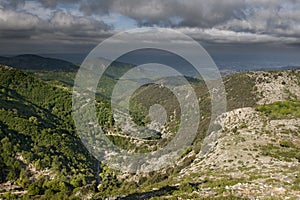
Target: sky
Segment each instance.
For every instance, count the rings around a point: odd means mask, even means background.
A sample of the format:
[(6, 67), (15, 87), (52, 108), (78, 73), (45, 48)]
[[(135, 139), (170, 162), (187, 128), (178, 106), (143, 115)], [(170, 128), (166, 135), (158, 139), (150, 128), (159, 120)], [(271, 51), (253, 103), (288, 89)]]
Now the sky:
[(0, 0), (0, 55), (10, 55), (30, 53), (39, 54), (86, 54), (102, 41), (121, 31), (146, 27), (157, 27), (170, 28), (186, 34), (203, 45), (212, 56), (225, 60), (229, 58), (233, 60), (240, 58), (247, 59), (252, 58), (269, 60), (273, 62), (286, 60), (292, 63), (300, 63), (300, 0), (209, 0), (89, 0)]

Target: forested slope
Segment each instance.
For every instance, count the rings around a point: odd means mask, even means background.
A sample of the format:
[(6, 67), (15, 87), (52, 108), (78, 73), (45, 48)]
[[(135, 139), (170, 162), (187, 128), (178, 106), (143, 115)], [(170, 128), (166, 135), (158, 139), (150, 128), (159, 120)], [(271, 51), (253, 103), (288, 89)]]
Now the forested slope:
[(80, 140), (76, 135), (73, 122), (71, 116), (71, 93), (55, 86), (44, 82), (35, 77), (29, 76), (20, 71), (8, 67), (0, 66), (0, 73), (0, 157), (0, 178), (1, 184), (0, 193), (6, 192), (4, 183), (8, 182), (21, 190), (28, 190), (27, 195), (32, 195), (45, 194), (52, 195), (61, 192), (66, 195), (76, 188), (90, 184), (95, 183), (96, 160), (89, 154), (82, 144)]

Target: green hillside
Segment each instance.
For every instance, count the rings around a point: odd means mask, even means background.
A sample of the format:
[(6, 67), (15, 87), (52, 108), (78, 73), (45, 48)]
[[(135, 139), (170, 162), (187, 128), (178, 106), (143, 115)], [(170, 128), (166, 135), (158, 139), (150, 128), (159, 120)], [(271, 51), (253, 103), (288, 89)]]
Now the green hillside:
[(25, 55), (21, 55), (10, 57), (0, 57), (0, 64), (11, 66), (17, 69), (26, 70), (37, 70), (56, 71), (73, 71), (73, 72), (78, 70), (78, 66), (70, 62), (58, 59), (44, 57), (36, 55), (30, 54), (23, 54)]
[[(255, 190), (256, 184), (272, 184), (275, 193), (283, 186), (287, 192), (279, 197), (290, 194), (298, 189), (299, 179), (296, 175), (299, 170), (299, 119), (299, 100), (300, 72), (294, 71), (252, 72), (231, 75), (223, 78), (227, 97), (227, 112), (211, 130), (218, 138), (212, 139), (213, 147), (205, 158), (201, 157), (201, 151), (211, 118), (211, 110), (210, 95), (204, 82), (200, 80), (189, 80), (198, 97), (202, 117), (200, 121), (197, 135), (192, 146), (186, 149), (178, 159), (175, 165), (159, 171), (142, 174), (131, 174), (113, 170), (97, 161), (85, 148), (77, 135), (71, 114), (72, 100), (72, 87), (75, 73), (70, 72), (21, 71), (1, 65), (0, 73), (0, 198), (7, 199), (21, 198), (26, 199), (104, 199), (110, 197), (120, 199), (176, 199), (180, 198), (201, 199), (205, 198), (228, 199), (251, 199), (255, 194), (242, 192), (238, 193), (234, 188), (244, 184), (263, 196), (269, 194), (260, 188)], [(110, 103), (107, 99), (119, 77), (132, 67), (127, 65), (121, 69), (115, 68), (111, 71), (107, 71), (99, 86), (96, 106), (99, 123), (113, 143), (123, 149), (138, 152), (149, 152), (165, 146), (177, 130), (180, 122), (180, 110), (175, 96), (166, 88), (156, 84), (150, 84), (138, 89), (130, 99), (130, 116), (137, 125), (144, 126), (149, 124), (149, 109), (151, 105), (159, 103), (166, 108), (167, 119), (166, 130), (169, 134), (166, 138), (162, 132), (149, 138), (138, 139), (126, 134), (114, 123)], [(278, 180), (267, 178), (276, 172), (282, 177), (289, 177), (288, 181)], [(258, 172), (253, 172), (252, 169), (262, 169)], [(265, 88), (276, 88), (272, 92)], [(107, 90), (100, 90), (102, 85)], [(281, 167), (287, 165), (292, 167)], [(117, 70), (116, 75), (113, 70)]]
[[(20, 190), (28, 190), (27, 196), (47, 194), (51, 196), (55, 194), (61, 193), (61, 197), (71, 193), (76, 188), (96, 183), (96, 178), (95, 173), (97, 162), (86, 150), (76, 135), (71, 115), (71, 94), (68, 92), (31, 76), (29, 76), (20, 71), (10, 68), (5, 68), (1, 66), (0, 71), (0, 143), (1, 146), (0, 151), (0, 183), (9, 182)], [(0, 194), (7, 195), (2, 190)]]

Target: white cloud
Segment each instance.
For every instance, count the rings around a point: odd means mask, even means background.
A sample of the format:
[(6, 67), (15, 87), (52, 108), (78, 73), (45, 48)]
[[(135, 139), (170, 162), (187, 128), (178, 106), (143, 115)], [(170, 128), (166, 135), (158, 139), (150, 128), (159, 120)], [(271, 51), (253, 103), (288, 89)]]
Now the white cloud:
[(16, 12), (12, 10), (8, 10), (0, 9), (0, 29), (3, 30), (29, 30), (33, 29), (38, 26), (40, 21), (39, 17), (36, 16), (32, 14), (24, 12)]
[(295, 44), (300, 43), (300, 1), (296, 0), (228, 0), (224, 1), (216, 0), (190, 0), (186, 1), (178, 0), (68, 0), (40, 0), (36, 1), (14, 0), (0, 0), (0, 40), (6, 42), (11, 38), (19, 38), (18, 42), (23, 38), (33, 43), (70, 44), (75, 41), (78, 44), (96, 44), (102, 40), (110, 36), (117, 31), (109, 24), (115, 24), (117, 28), (124, 29), (139, 26), (148, 26), (169, 27), (183, 32), (197, 40), (212, 43), (237, 43), (241, 44), (252, 43), (266, 43)]
[[(181, 27), (230, 31), (236, 33), (241, 32), (241, 35), (255, 35), (260, 38), (271, 38), (276, 37), (280, 40), (286, 36), (288, 41), (290, 37), (295, 37), (300, 35), (299, 31), (300, 21), (300, 1), (294, 0), (228, 0), (224, 1), (214, 0), (209, 1), (203, 0), (191, 0), (187, 1), (175, 0), (111, 0), (104, 0), (100, 2), (95, 0), (91, 1), (82, 1), (81, 11), (87, 14), (103, 15), (109, 13), (118, 13), (135, 20), (139, 26), (145, 26)], [(241, 39), (250, 37), (241, 37)], [(220, 40), (223, 41), (223, 36)]]
[(40, 18), (45, 20), (50, 18), (53, 13), (53, 10), (48, 8), (45, 8), (43, 5), (36, 1), (26, 1), (24, 5), (21, 10), (25, 12), (27, 12), (35, 15), (40, 17), (38, 18)]

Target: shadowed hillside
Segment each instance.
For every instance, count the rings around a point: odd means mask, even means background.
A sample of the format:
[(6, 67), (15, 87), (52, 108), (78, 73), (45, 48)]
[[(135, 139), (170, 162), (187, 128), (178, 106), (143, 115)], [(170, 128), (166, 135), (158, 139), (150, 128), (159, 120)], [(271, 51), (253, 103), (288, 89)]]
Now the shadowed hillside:
[(26, 70), (37, 70), (56, 71), (76, 71), (78, 70), (78, 66), (74, 65), (73, 63), (58, 59), (42, 57), (37, 55), (27, 54), (23, 54), (25, 55), (20, 55), (12, 57), (0, 57), (0, 64), (7, 65), (13, 67), (17, 69)]

